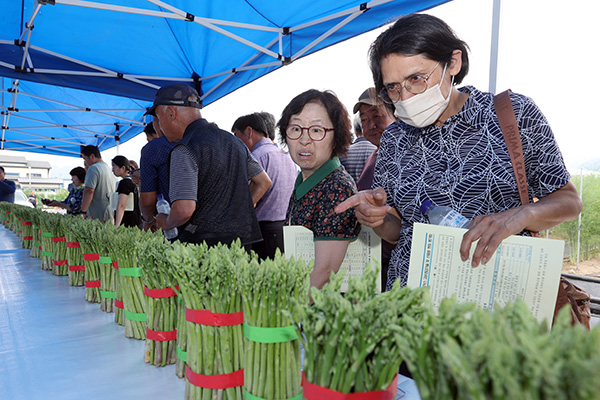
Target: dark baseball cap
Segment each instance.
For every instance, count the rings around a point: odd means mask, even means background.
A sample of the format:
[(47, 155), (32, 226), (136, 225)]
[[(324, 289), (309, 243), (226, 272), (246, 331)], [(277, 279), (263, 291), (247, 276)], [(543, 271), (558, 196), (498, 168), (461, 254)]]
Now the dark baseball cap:
[(189, 107), (202, 108), (201, 101), (197, 92), (194, 88), (185, 84), (171, 84), (173, 85), (162, 86), (157, 92), (152, 107), (146, 111), (145, 115), (155, 115), (155, 110), (158, 105), (169, 105)]
[(378, 97), (374, 87), (372, 87), (365, 90), (360, 96), (357, 103), (354, 105), (353, 112), (355, 114), (360, 110), (361, 105), (378, 106), (382, 104), (382, 101)]

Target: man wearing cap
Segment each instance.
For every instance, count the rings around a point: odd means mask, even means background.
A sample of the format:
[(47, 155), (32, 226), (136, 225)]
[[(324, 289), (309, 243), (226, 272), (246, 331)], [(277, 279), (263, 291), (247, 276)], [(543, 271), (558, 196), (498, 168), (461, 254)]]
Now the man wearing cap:
[[(340, 157), (340, 161), (348, 173), (351, 175), (355, 182), (357, 182), (364, 168), (367, 158), (378, 148), (372, 144), (363, 136), (361, 124), (359, 115), (356, 115), (354, 119), (354, 130), (356, 137), (355, 141), (348, 147), (348, 151), (344, 156)], [(358, 112), (356, 105), (354, 113)]]
[(172, 143), (166, 138), (161, 130), (157, 129), (158, 121), (155, 117), (152, 123), (147, 125), (144, 131), (149, 142), (141, 149), (140, 168), (140, 210), (144, 229), (156, 231), (156, 222), (155, 218), (156, 210), (157, 195), (162, 194), (164, 199), (170, 203), (169, 190), (169, 155), (176, 143)]
[[(369, 88), (362, 93), (354, 107), (354, 113), (358, 112), (360, 119), (364, 137), (377, 148), (368, 158), (363, 170), (357, 182), (358, 191), (371, 189), (373, 181), (376, 158), (380, 143), (381, 137), (386, 127), (396, 121), (391, 111), (384, 102), (380, 100), (376, 93), (374, 88)], [(390, 258), (394, 245), (382, 239), (382, 287), (385, 288), (387, 281), (387, 273)]]
[[(247, 148), (239, 139), (202, 118), (200, 110), (201, 102), (196, 90), (184, 84), (175, 84), (160, 88), (155, 97), (153, 106), (145, 113), (156, 116), (160, 128), (171, 143), (178, 142), (170, 153), (169, 170), (169, 195), (171, 203), (171, 215), (157, 214), (157, 226), (165, 230), (177, 227), (179, 231), (178, 239), (183, 242), (196, 243), (205, 242), (209, 245), (228, 244), (239, 238), (243, 246), (262, 241), (259, 225), (254, 210), (254, 204), (271, 185), (271, 181)], [(248, 185), (249, 180), (259, 189), (256, 193), (260, 194), (257, 199), (253, 198)]]

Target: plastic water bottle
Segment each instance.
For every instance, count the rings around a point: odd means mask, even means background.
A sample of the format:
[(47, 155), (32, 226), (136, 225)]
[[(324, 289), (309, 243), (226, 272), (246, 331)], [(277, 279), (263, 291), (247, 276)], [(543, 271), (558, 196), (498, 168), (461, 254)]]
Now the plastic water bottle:
[(428, 216), (431, 224), (453, 227), (464, 228), (468, 228), (471, 221), (461, 214), (449, 207), (445, 206), (435, 206), (430, 200), (426, 200), (420, 207), (420, 211)]
[[(162, 194), (157, 194), (157, 202), (156, 206), (158, 213), (163, 214), (169, 215), (171, 210), (169, 203), (165, 200)], [(168, 230), (164, 230), (163, 233), (167, 239), (175, 239), (178, 235), (178, 228), (173, 228)]]

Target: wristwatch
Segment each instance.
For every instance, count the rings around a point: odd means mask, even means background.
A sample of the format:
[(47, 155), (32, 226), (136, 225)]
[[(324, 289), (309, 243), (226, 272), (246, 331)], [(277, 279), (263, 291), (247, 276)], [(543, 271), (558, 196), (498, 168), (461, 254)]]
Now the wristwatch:
[(151, 216), (153, 217), (149, 220), (148, 221), (144, 219), (143, 215), (141, 218), (143, 222), (143, 223), (148, 224), (149, 224), (155, 221), (155, 216)]

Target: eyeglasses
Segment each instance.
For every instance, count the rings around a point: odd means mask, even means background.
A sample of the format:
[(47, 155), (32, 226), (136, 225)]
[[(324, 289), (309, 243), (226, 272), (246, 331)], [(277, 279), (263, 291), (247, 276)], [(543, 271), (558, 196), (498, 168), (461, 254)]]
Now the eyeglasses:
[(286, 137), (292, 140), (296, 140), (300, 139), (304, 130), (306, 130), (310, 139), (314, 141), (319, 141), (323, 140), (327, 132), (335, 130), (332, 128), (326, 128), (318, 125), (314, 125), (307, 128), (296, 124), (292, 124), (287, 126), (286, 131)]
[(383, 101), (389, 104), (400, 100), (402, 88), (413, 94), (420, 94), (426, 91), (428, 87), (428, 80), (437, 67), (441, 64), (438, 62), (432, 70), (426, 76), (418, 75), (414, 75), (407, 78), (402, 84), (396, 83), (388, 84), (380, 91), (379, 96)]

